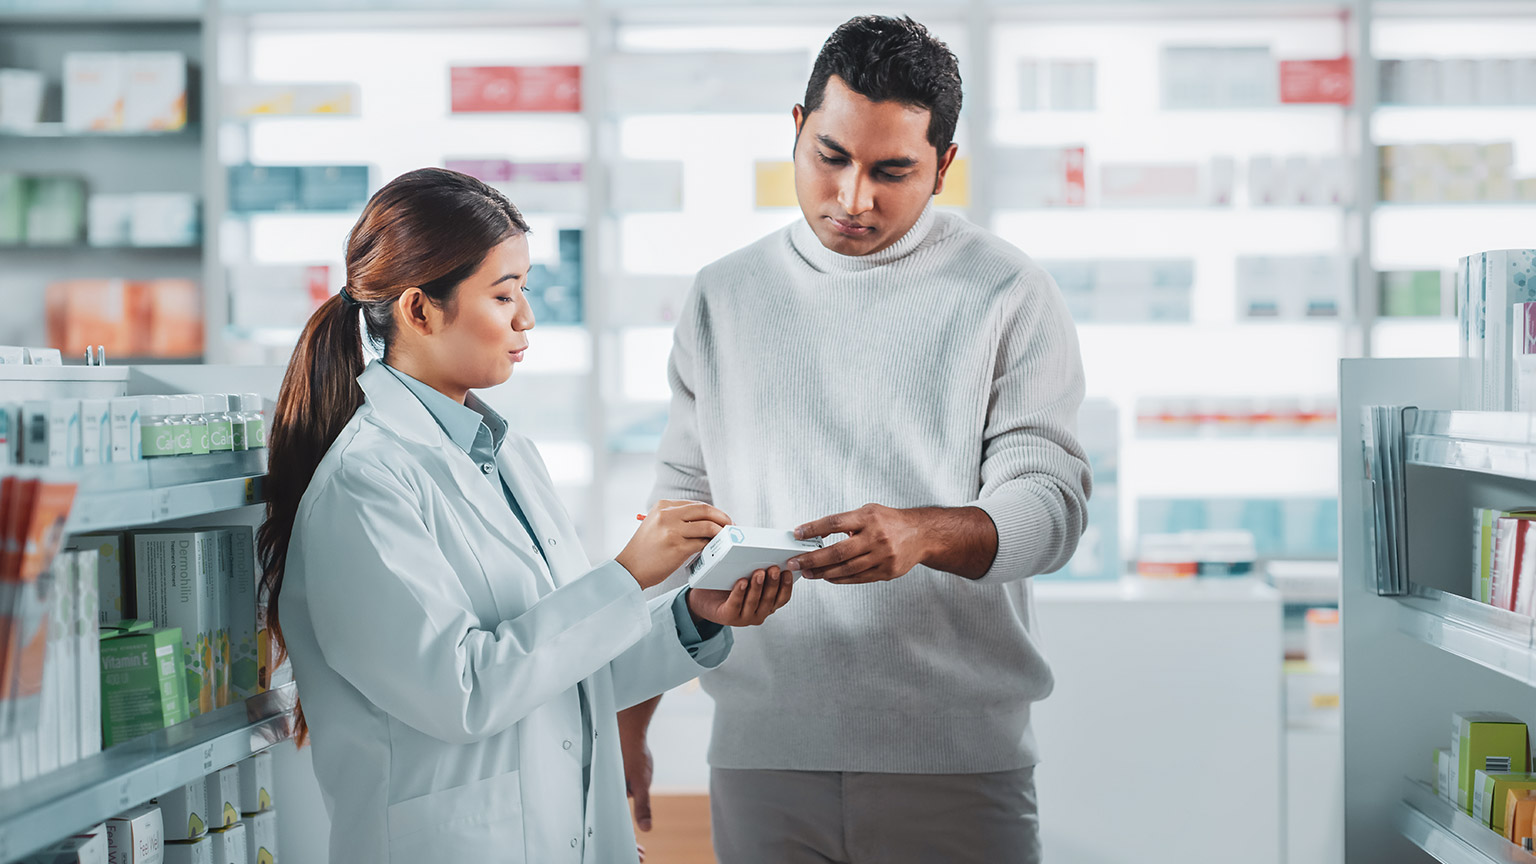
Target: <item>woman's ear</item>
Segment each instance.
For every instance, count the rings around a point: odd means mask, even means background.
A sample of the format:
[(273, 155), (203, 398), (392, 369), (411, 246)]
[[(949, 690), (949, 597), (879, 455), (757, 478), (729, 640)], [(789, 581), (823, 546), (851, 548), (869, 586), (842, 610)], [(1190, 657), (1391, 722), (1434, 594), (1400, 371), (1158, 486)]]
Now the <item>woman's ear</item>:
[(402, 327), (423, 336), (430, 336), (439, 329), (441, 322), (441, 313), (419, 287), (411, 287), (401, 294), (395, 304), (395, 314)]

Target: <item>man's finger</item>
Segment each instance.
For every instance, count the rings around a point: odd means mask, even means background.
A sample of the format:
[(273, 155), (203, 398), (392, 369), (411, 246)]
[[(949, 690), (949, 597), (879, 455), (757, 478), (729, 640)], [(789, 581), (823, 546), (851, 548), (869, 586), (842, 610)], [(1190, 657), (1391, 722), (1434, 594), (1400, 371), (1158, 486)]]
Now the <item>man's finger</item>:
[(751, 584), (747, 591), (743, 611), (749, 614), (756, 609), (764, 594), (764, 583), (767, 581), (765, 571), (759, 570), (753, 573), (750, 580)]
[(787, 569), (802, 572), (807, 572), (826, 568), (852, 559), (868, 552), (870, 544), (868, 540), (857, 536), (851, 536), (846, 539), (821, 549), (798, 554), (787, 562)]
[(869, 584), (878, 582), (889, 581), (889, 575), (881, 568), (876, 567), (865, 571), (848, 576), (824, 580), (833, 584), (840, 585)]
[(776, 608), (777, 597), (781, 590), (782, 583), (781, 574), (788, 575), (786, 571), (782, 571), (777, 567), (770, 567), (766, 572), (761, 595), (755, 605), (750, 607), (747, 611), (754, 616), (763, 615)]
[(738, 620), (743, 614), (750, 579), (743, 578), (737, 580), (722, 608), (723, 612), (732, 620)]
[(828, 516), (802, 525), (795, 529), (794, 536), (798, 539), (804, 539), (820, 537), (835, 533), (852, 533), (854, 515), (851, 511)]
[(649, 784), (642, 786), (631, 789), (634, 805), (634, 815), (637, 826), (641, 831), (648, 832), (652, 829), (652, 817), (649, 796)]
[(680, 533), (684, 538), (712, 540), (720, 531), (724, 530), (722, 526), (712, 521), (699, 520), (684, 522)]
[(862, 554), (837, 564), (812, 571), (806, 571), (806, 575), (829, 581), (834, 581), (859, 574), (874, 568), (876, 564), (875, 556), (868, 554)]
[(786, 571), (781, 574), (781, 587), (776, 601), (775, 610), (781, 608), (788, 603), (791, 597), (793, 588), (793, 578), (790, 572)]

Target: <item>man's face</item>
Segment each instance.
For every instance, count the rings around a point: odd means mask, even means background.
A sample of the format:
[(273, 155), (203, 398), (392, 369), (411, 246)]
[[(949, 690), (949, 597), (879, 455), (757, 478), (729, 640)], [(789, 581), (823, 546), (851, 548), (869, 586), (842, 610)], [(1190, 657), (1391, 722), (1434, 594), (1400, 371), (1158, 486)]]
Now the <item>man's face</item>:
[(895, 243), (914, 225), (933, 195), (942, 191), (944, 177), (957, 149), (951, 144), (942, 159), (927, 139), (930, 111), (892, 101), (876, 102), (850, 90), (836, 75), (828, 80), (821, 106), (808, 116), (800, 105), (793, 110), (798, 132), (794, 158), (797, 199), (806, 219), (825, 248), (844, 255), (859, 256), (877, 252)]

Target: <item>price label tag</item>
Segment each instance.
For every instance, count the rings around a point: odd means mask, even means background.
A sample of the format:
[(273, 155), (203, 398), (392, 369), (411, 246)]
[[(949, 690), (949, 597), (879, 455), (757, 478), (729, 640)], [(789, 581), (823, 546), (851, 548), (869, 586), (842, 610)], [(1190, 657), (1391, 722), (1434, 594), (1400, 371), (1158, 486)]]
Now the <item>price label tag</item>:
[(129, 808), (135, 804), (131, 797), (131, 781), (127, 780), (123, 780), (119, 785), (118, 794), (118, 802), (117, 809), (121, 811)]
[(202, 755), (203, 757), (203, 769), (204, 773), (211, 773), (214, 765), (214, 745), (210, 742), (203, 747)]
[(247, 505), (255, 504), (258, 500), (256, 482), (256, 478), (246, 478), (244, 485), (244, 500)]
[(172, 493), (169, 489), (156, 492), (152, 507), (154, 519), (161, 520), (170, 518), (171, 510)]

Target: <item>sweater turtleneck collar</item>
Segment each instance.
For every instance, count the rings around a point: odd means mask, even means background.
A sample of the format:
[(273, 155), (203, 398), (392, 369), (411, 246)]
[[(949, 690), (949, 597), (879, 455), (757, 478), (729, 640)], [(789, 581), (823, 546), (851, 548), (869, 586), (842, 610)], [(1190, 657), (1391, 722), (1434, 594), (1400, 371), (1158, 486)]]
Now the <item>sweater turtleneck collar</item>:
[(798, 219), (790, 232), (791, 241), (798, 254), (818, 271), (831, 273), (864, 271), (890, 263), (904, 257), (919, 247), (930, 235), (936, 221), (933, 205), (929, 202), (915, 224), (895, 243), (877, 252), (860, 256), (843, 255), (826, 248), (805, 219)]

